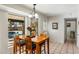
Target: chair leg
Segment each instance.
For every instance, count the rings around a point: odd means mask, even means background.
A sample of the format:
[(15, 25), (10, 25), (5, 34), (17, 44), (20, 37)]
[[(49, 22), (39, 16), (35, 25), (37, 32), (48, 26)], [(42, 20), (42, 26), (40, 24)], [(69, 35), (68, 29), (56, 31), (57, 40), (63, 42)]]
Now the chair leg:
[(15, 54), (16, 53), (16, 49), (14, 45), (13, 47), (13, 53)]
[(32, 50), (30, 50), (30, 55), (32, 52)]
[(24, 52), (24, 46), (22, 46), (22, 52)]
[(40, 48), (42, 54), (42, 50), (40, 46)]
[(32, 51), (32, 54), (35, 54), (35, 51)]
[(17, 45), (15, 48), (15, 53), (17, 53)]
[(44, 53), (46, 54), (45, 43), (44, 44)]
[(32, 51), (32, 54), (34, 54), (34, 51)]
[(21, 47), (19, 47), (19, 54), (21, 54)]
[(28, 54), (28, 51), (26, 49), (26, 54)]
[[(44, 50), (43, 50), (46, 55), (46, 52), (45, 41), (43, 44)], [(41, 47), (42, 47), (42, 46), (41, 45)]]

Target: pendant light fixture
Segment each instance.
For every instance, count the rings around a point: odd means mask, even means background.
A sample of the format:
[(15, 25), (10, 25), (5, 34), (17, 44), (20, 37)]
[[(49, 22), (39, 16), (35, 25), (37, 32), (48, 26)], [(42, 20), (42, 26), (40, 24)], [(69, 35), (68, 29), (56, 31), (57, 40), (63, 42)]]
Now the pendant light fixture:
[(36, 13), (36, 9), (35, 8), (36, 4), (33, 4), (33, 9), (31, 15), (28, 16), (31, 18), (36, 18), (34, 19), (38, 18), (38, 14)]

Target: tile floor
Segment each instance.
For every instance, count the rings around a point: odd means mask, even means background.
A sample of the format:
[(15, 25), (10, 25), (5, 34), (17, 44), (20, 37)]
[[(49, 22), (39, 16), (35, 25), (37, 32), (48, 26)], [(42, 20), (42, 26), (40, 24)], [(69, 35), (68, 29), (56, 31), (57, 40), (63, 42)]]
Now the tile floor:
[(67, 42), (63, 44), (56, 42), (50, 42), (50, 54), (78, 54), (79, 53), (79, 49), (76, 45), (76, 44), (71, 42)]
[[(67, 42), (63, 44), (53, 41), (50, 41), (50, 42), (49, 46), (50, 44), (49, 49), (50, 54), (78, 54), (79, 52), (79, 48), (76, 46), (77, 45), (71, 42)], [(12, 54), (13, 49), (11, 48), (9, 48), (9, 53)]]

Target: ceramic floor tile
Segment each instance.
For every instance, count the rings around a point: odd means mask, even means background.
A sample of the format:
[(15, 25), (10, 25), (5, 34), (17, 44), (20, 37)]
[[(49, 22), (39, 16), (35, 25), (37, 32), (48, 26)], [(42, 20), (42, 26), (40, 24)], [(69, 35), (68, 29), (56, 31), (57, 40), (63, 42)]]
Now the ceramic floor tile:
[[(49, 41), (49, 53), (52, 54), (79, 54), (79, 49), (75, 44), (71, 43), (68, 42), (63, 44), (56, 42), (52, 41)], [(9, 48), (9, 53), (12, 54), (13, 52), (13, 47)], [(21, 54), (26, 54), (24, 52)], [(42, 53), (44, 54), (43, 51)]]

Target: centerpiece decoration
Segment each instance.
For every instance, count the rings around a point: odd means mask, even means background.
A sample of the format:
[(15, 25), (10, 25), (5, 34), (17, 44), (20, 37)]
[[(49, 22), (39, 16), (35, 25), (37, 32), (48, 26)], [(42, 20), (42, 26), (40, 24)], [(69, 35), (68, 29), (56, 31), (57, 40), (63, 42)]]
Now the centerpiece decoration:
[(35, 32), (35, 28), (30, 26), (28, 27), (27, 28), (27, 29), (30, 33), (31, 38), (33, 35), (34, 37), (33, 32)]
[(28, 27), (29, 32), (30, 30), (30, 35), (34, 36), (37, 35), (38, 35), (38, 19), (39, 17), (37, 13), (35, 8), (36, 4), (33, 4), (33, 9), (30, 15), (29, 14), (30, 21), (31, 19), (30, 26), (31, 27)]

